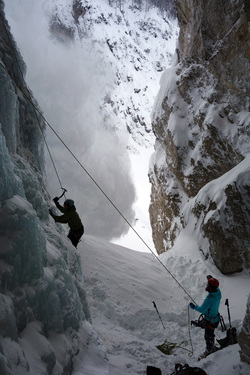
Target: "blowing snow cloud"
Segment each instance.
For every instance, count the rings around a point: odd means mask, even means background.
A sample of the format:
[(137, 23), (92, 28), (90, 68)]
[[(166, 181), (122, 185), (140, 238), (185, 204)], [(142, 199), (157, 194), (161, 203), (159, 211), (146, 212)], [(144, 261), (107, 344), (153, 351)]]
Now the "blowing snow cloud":
[[(6, 6), (6, 15), (12, 31), (27, 65), (27, 82), (37, 99), (46, 119), (95, 181), (130, 222), (134, 220), (134, 213), (132, 208), (135, 198), (135, 191), (130, 174), (130, 163), (126, 148), (126, 140), (118, 139), (113, 130), (114, 124), (104, 121), (100, 108), (100, 103), (105, 93), (106, 86), (114, 80), (111, 67), (107, 68), (100, 60), (94, 50), (89, 48), (89, 44), (83, 45), (83, 42), (67, 44), (59, 43), (52, 38), (49, 32), (49, 15), (52, 9), (49, 2), (41, 0), (35, 3), (30, 0), (24, 0), (21, 5), (18, 0), (14, 0)], [(129, 229), (128, 225), (51, 130), (47, 128), (46, 135), (47, 141), (63, 187), (67, 189), (67, 198), (73, 198), (85, 227), (85, 232), (109, 239), (118, 237)], [(52, 197), (61, 194), (60, 185), (49, 157), (47, 157), (48, 190)], [(69, 1), (63, 0), (66, 5)]]

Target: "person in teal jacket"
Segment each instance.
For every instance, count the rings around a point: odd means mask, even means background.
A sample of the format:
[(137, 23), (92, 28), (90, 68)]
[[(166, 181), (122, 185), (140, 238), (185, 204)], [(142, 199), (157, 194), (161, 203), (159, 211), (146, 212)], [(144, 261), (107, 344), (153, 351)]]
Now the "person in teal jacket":
[(210, 275), (206, 277), (208, 279), (206, 288), (205, 290), (209, 293), (201, 306), (194, 305), (193, 303), (190, 303), (190, 308), (194, 309), (204, 315), (204, 319), (197, 325), (205, 329), (205, 333), (206, 349), (204, 355), (208, 355), (217, 350), (216, 346), (214, 344), (214, 337), (215, 339), (214, 330), (218, 327), (219, 321), (219, 307), (221, 299), (221, 292), (219, 288), (219, 281)]

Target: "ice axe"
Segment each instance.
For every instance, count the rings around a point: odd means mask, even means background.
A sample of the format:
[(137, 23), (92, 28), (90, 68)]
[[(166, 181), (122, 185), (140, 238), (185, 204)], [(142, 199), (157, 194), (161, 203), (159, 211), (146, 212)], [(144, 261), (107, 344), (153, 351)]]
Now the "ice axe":
[(60, 188), (64, 191), (63, 192), (58, 198), (58, 200), (62, 197), (64, 196), (67, 191), (65, 188)]

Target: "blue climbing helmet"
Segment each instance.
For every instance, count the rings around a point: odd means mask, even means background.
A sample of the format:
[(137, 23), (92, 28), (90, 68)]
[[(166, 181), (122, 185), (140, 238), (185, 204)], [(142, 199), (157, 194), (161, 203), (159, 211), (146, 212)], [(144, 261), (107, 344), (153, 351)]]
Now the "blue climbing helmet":
[(74, 201), (71, 199), (66, 199), (64, 203), (64, 206), (67, 207), (73, 207), (74, 205)]

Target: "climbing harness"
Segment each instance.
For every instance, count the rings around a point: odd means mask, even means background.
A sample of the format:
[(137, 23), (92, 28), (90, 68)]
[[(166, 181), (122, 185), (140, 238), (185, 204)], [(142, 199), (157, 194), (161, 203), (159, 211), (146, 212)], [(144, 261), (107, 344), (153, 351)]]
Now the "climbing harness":
[[(195, 327), (199, 327), (203, 329), (209, 328), (211, 330), (215, 330), (216, 327), (217, 329), (217, 321), (214, 327), (213, 325), (214, 323), (214, 318), (212, 318), (208, 321), (203, 314), (201, 314), (198, 319), (199, 320), (191, 321), (191, 326), (194, 325)], [(219, 325), (220, 320), (220, 318), (218, 323)]]
[[(199, 327), (205, 329), (205, 328), (209, 328), (212, 330), (213, 330), (218, 327), (214, 327), (212, 326), (214, 318), (211, 318), (209, 322), (202, 313), (199, 317), (197, 320), (192, 320), (191, 322), (191, 326)], [(223, 332), (226, 331), (226, 326), (224, 320), (224, 319), (220, 313), (218, 313), (219, 321), (218, 326), (220, 323), (221, 327), (221, 331)], [(231, 324), (230, 322), (230, 326), (231, 328)], [(228, 301), (227, 299), (226, 301)]]

